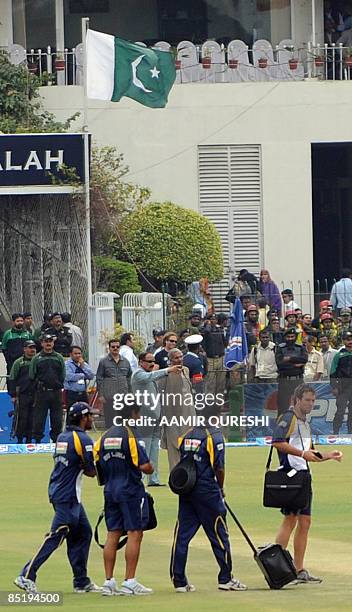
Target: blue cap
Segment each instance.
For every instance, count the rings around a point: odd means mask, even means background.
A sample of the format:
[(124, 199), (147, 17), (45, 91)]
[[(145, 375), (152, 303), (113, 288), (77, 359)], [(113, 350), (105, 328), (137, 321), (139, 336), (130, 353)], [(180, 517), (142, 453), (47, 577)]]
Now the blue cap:
[(83, 416), (87, 414), (92, 414), (92, 412), (91, 408), (88, 403), (84, 402), (75, 402), (69, 409), (69, 414), (71, 417), (74, 416)]

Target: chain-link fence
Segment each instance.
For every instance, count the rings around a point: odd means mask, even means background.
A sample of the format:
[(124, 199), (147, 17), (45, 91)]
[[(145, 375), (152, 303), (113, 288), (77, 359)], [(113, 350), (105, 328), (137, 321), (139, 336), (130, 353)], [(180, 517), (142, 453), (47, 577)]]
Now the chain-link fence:
[(63, 312), (71, 312), (73, 321), (82, 328), (86, 337), (88, 325), (87, 314), (87, 260), (84, 206), (80, 198), (66, 194), (12, 195), (0, 196), (0, 311), (4, 322), (10, 320), (11, 312), (31, 311), (36, 327), (41, 324), (44, 313), (56, 311)]

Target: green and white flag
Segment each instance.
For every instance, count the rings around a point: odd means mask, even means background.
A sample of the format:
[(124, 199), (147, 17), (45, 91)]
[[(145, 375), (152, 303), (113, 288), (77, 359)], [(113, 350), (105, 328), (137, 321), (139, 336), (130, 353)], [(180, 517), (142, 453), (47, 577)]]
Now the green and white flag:
[(174, 58), (170, 52), (147, 48), (142, 45), (130, 42), (96, 31), (88, 30), (86, 43), (87, 49), (87, 97), (118, 102), (124, 96), (129, 97), (146, 106), (154, 108), (161, 108), (166, 105), (169, 92), (175, 80), (176, 75)]

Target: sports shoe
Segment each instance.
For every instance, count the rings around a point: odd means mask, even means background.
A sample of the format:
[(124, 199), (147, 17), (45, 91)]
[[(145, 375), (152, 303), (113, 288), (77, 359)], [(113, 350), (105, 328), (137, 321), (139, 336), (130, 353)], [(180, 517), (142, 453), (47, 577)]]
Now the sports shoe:
[(83, 587), (74, 587), (74, 593), (79, 593), (98, 592), (102, 592), (102, 587), (100, 587), (91, 581), (85, 586)]
[(179, 587), (175, 587), (175, 591), (178, 593), (195, 592), (196, 590), (195, 586), (189, 583), (184, 586)]
[(322, 582), (322, 578), (316, 577), (312, 575), (307, 571), (309, 570), (301, 569), (297, 574), (297, 579), (295, 582), (296, 584), (311, 583), (320, 583)]
[(148, 595), (153, 593), (153, 590), (144, 586), (136, 581), (133, 583), (127, 584), (125, 580), (121, 586), (119, 590), (119, 594), (128, 596), (133, 595)]
[(38, 593), (37, 587), (34, 581), (31, 580), (21, 575), (14, 579), (14, 584), (20, 588), (28, 593)]
[(241, 583), (239, 580), (235, 579), (231, 579), (229, 582), (225, 583), (219, 583), (218, 585), (218, 589), (228, 591), (243, 591), (247, 590), (247, 586)]
[(102, 588), (102, 595), (105, 596), (117, 596), (121, 594), (117, 588), (116, 580), (113, 578), (106, 580), (105, 581)]

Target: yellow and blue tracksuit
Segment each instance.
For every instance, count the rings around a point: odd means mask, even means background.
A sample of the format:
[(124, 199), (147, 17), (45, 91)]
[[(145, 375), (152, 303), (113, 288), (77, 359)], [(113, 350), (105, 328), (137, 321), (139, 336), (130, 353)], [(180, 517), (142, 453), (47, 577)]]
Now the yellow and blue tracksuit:
[(219, 584), (226, 583), (232, 579), (232, 566), (231, 553), (226, 521), (226, 511), (221, 490), (215, 477), (215, 471), (224, 468), (224, 440), (220, 430), (213, 428), (196, 427), (187, 433), (180, 442), (180, 453), (181, 459), (185, 458), (188, 452), (193, 452), (197, 471), (197, 479), (195, 487), (188, 496), (180, 496), (179, 503), (178, 520), (176, 524), (170, 564), (170, 575), (175, 587), (186, 586), (188, 582), (185, 572), (189, 543), (196, 534), (200, 526), (202, 526), (209, 540), (217, 562), (220, 568), (218, 579)]
[(87, 575), (87, 562), (92, 534), (92, 530), (80, 499), (83, 470), (94, 471), (93, 448), (93, 443), (84, 430), (77, 426), (71, 426), (57, 438), (54, 456), (55, 465), (49, 481), (49, 499), (55, 509), (55, 515), (50, 530), (36, 554), (22, 569), (21, 575), (34, 581), (40, 567), (62, 543), (66, 538), (68, 558), (73, 572), (73, 586), (83, 588), (90, 583), (90, 579)]
[(139, 466), (148, 463), (149, 459), (145, 451), (145, 443), (138, 436), (134, 429), (126, 426), (113, 426), (94, 444), (95, 459), (99, 462), (100, 472), (103, 476), (104, 482), (104, 508), (107, 531), (123, 531), (142, 530), (144, 525), (148, 522), (148, 510), (145, 501), (145, 491)]

